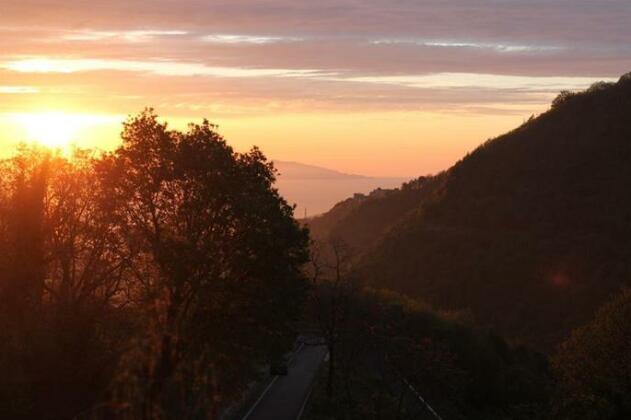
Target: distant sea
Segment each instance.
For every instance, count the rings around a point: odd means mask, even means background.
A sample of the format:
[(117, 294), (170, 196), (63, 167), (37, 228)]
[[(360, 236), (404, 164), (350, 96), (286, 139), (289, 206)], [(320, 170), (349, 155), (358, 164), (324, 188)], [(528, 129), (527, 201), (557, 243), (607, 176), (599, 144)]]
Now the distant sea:
[(287, 179), (280, 175), (276, 185), (283, 197), (291, 204), (296, 204), (295, 218), (303, 218), (306, 210), (307, 216), (313, 216), (324, 213), (331, 209), (335, 204), (352, 196), (356, 193), (366, 194), (375, 189), (380, 188), (390, 189), (400, 187), (402, 183), (408, 181), (408, 178), (383, 178), (361, 177), (346, 177), (322, 179)]

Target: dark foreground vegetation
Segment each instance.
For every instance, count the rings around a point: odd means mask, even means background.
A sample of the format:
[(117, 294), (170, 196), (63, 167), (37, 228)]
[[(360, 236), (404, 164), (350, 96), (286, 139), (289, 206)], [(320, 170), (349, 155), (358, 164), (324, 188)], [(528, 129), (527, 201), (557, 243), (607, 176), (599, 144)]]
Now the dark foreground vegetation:
[(437, 312), (423, 304), (392, 292), (362, 287), (360, 279), (348, 264), (350, 255), (347, 247), (337, 241), (328, 246), (331, 264), (321, 263), (322, 255), (313, 258), (315, 284), (308, 307), (310, 318), (317, 320), (323, 340), (329, 351), (329, 361), (316, 389), (309, 413), (310, 419), (407, 419), (432, 418), (429, 407), (445, 419), (534, 418), (548, 412), (550, 405), (549, 398), (552, 381), (546, 357), (523, 347), (511, 346), (490, 330), (476, 327), (460, 314)]
[(308, 411), (307, 420), (345, 419), (551, 419), (627, 419), (631, 411), (631, 366), (629, 356), (631, 349), (631, 291), (622, 291), (602, 307), (591, 322), (575, 330), (551, 356), (508, 341), (489, 328), (478, 325), (468, 312), (437, 311), (426, 304), (391, 291), (367, 287), (360, 272), (354, 266), (357, 260), (346, 243), (334, 239), (314, 246), (309, 271), (313, 286), (307, 304), (307, 318), (315, 321), (330, 359), (322, 373)]
[(307, 233), (294, 221), (291, 209), (272, 187), (275, 171), (256, 148), (247, 154), (235, 153), (208, 123), (193, 125), (186, 132), (170, 131), (149, 110), (125, 124), (121, 148), (98, 158), (80, 154), (69, 160), (44, 151), (24, 150), (14, 158), (3, 162), (0, 174), (0, 419), (57, 419), (74, 418), (157, 419), (216, 418), (227, 405), (238, 399), (257, 368), (292, 343), (287, 324), (301, 314), (307, 284), (300, 270), (307, 257)]

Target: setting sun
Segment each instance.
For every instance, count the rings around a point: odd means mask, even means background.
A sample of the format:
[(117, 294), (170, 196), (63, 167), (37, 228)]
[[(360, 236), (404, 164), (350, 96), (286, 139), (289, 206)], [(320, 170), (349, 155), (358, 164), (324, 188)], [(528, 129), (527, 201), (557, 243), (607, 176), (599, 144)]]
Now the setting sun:
[(43, 146), (64, 151), (74, 146), (83, 147), (91, 146), (90, 141), (93, 136), (90, 131), (98, 126), (118, 124), (121, 117), (106, 115), (79, 114), (56, 111), (49, 112), (19, 113), (11, 116), (10, 120), (21, 133), (22, 141), (38, 143)]
[(81, 126), (81, 121), (76, 116), (60, 113), (44, 113), (42, 114), (25, 114), (24, 118), (20, 118), (20, 122), (25, 130), (29, 140), (35, 141), (45, 146), (53, 148), (66, 148), (74, 139), (73, 137)]

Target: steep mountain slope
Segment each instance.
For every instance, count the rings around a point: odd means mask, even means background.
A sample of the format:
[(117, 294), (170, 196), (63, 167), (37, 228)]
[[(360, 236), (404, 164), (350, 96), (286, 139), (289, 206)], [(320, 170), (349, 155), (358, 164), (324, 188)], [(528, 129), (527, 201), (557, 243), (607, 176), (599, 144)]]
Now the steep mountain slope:
[[(590, 319), (595, 309), (612, 293), (631, 280), (631, 77), (625, 76), (616, 84), (597, 84), (581, 94), (561, 94), (553, 104), (552, 109), (515, 130), (484, 144), (445, 173), (432, 192), (390, 225), (371, 247), (364, 248), (359, 268), (370, 282), (418, 297), (442, 308), (469, 310), (479, 321), (493, 325), (510, 337), (521, 339), (549, 350), (572, 328)], [(339, 222), (331, 234), (336, 236), (350, 225), (364, 224), (341, 236), (360, 235), (372, 226), (365, 221)]]
[(399, 188), (391, 189), (377, 189), (368, 194), (357, 194), (337, 204), (326, 214), (306, 220), (315, 240), (324, 240), (329, 237), (342, 239), (351, 247), (354, 254), (363, 254), (379, 241), (387, 231), (408, 214), (414, 211), (436, 191), (444, 179), (444, 174), (433, 177), (422, 177), (403, 184)]

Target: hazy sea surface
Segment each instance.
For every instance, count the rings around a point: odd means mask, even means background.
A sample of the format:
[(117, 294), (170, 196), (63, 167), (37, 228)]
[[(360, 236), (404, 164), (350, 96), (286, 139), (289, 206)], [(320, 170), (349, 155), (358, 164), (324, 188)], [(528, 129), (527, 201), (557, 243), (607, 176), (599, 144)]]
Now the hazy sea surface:
[(308, 217), (323, 213), (329, 210), (337, 203), (358, 193), (366, 194), (377, 188), (397, 188), (404, 182), (408, 181), (408, 178), (384, 178), (358, 177), (319, 179), (287, 179), (280, 175), (277, 186), (282, 196), (291, 204), (297, 204), (295, 216), (299, 218), (304, 217), (306, 209)]

